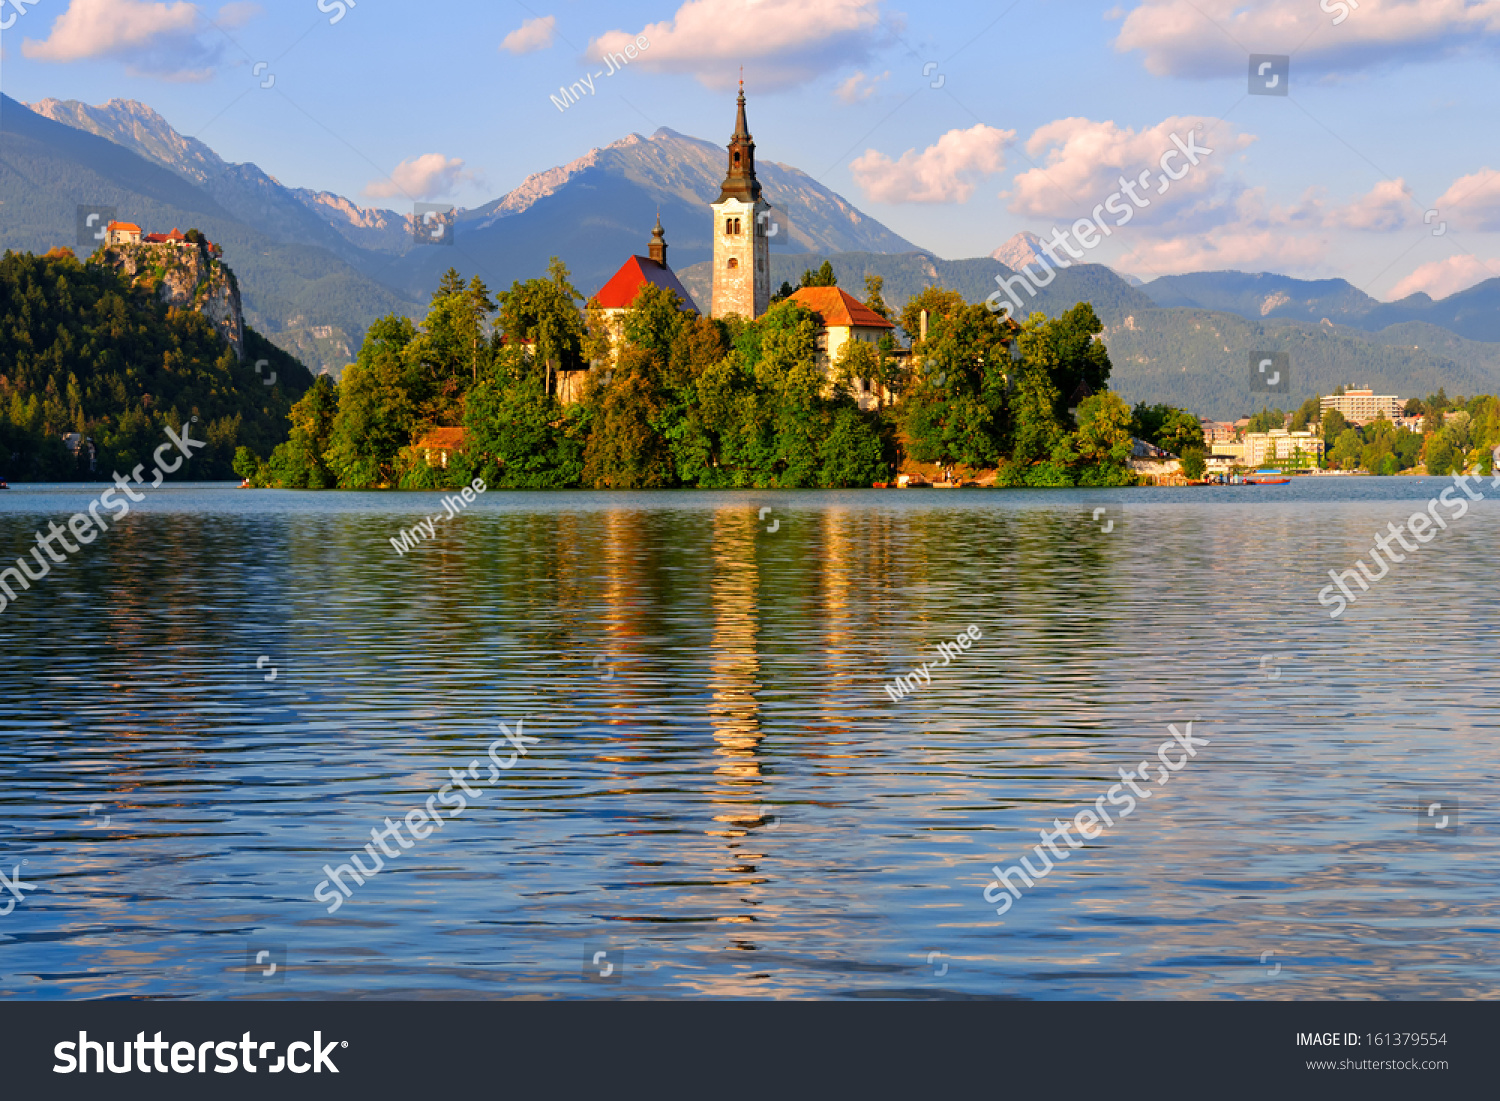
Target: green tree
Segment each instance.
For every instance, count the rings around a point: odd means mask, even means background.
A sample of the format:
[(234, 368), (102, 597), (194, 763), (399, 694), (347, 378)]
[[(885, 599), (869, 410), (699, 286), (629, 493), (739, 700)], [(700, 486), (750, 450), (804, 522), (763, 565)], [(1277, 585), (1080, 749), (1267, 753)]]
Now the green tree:
[(1454, 472), (1459, 460), (1452, 445), (1442, 434), (1438, 433), (1428, 436), (1425, 448), (1425, 463), (1428, 475), (1442, 477)]
[(1339, 469), (1354, 470), (1359, 466), (1364, 444), (1358, 431), (1353, 428), (1347, 428), (1341, 433), (1329, 455), (1330, 462)]
[(1079, 485), (1127, 485), (1135, 481), (1127, 465), (1133, 453), (1132, 411), (1118, 395), (1106, 391), (1085, 399), (1078, 407), (1074, 448), (1081, 466), (1078, 478)]
[(514, 282), (511, 289), (498, 295), (501, 328), (508, 342), (532, 347), (535, 366), (544, 376), (547, 393), (555, 393), (553, 378), (559, 370), (578, 370), (587, 364), (584, 358), (585, 324), (577, 304), (584, 300), (571, 283), (566, 266), (556, 256), (549, 261), (548, 278)]
[(1318, 420), (1321, 412), (1321, 399), (1315, 396), (1306, 400), (1294, 413), (1288, 427), (1290, 432), (1301, 432), (1306, 431), (1309, 424)]
[(481, 476), (488, 487), (510, 489), (566, 488), (582, 484), (584, 433), (577, 413), (565, 412), (546, 390), (546, 379), (530, 369), (520, 349), (507, 348), (497, 362), (496, 377), (482, 383), (469, 392), (464, 420), (466, 448), (459, 475), (465, 482)]
[(311, 489), (328, 489), (337, 483), (325, 457), (331, 439), (339, 402), (337, 391), (329, 376), (320, 374), (313, 386), (291, 410), (292, 429), (288, 441), (278, 446), (269, 458), (267, 477), (269, 484), (284, 488)]
[(1266, 408), (1251, 417), (1250, 422), (1246, 429), (1247, 433), (1261, 433), (1283, 429), (1287, 420), (1287, 414), (1279, 408), (1274, 409)]
[(816, 272), (810, 269), (805, 270), (801, 282), (801, 287), (832, 287), (837, 285), (837, 279), (830, 261), (825, 260)]
[(256, 482), (263, 463), (252, 453), (248, 447), (241, 445), (236, 450), (233, 466), (234, 471), (243, 479), (252, 483)]
[(883, 298), (883, 276), (871, 273), (865, 274), (866, 306), (874, 312), (888, 320), (892, 320), (892, 315)]
[(650, 354), (643, 349), (630, 349), (622, 355), (616, 377), (603, 389), (584, 454), (583, 481), (588, 485), (602, 489), (631, 489), (668, 487), (674, 484), (672, 457), (666, 443), (653, 424), (661, 414), (646, 364)]
[(407, 318), (392, 316), (377, 321), (368, 331), (356, 362), (347, 367), (338, 390), (339, 405), (324, 458), (341, 488), (363, 489), (396, 484), (396, 455), (411, 442), (420, 423), (418, 415), (424, 388), (418, 371), (403, 353), (416, 337), (415, 326)]
[(1350, 426), (1344, 415), (1335, 409), (1330, 409), (1323, 417), (1321, 423), (1325, 447), (1330, 450), (1334, 447), (1335, 443)]

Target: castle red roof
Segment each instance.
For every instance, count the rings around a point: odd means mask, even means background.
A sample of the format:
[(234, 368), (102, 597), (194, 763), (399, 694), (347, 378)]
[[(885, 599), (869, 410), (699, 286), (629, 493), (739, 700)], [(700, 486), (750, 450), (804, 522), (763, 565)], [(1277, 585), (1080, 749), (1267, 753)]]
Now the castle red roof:
[(140, 233), (141, 227), (133, 223), (117, 221), (111, 221), (106, 228), (107, 231), (120, 231)]
[(856, 326), (874, 328), (895, 329), (894, 324), (881, 316), (838, 287), (802, 287), (792, 294), (789, 299), (820, 315), (825, 326)]
[(648, 283), (671, 290), (679, 296), (682, 308), (697, 311), (696, 305), (670, 268), (648, 257), (636, 255), (629, 258), (599, 292), (597, 296), (600, 307), (606, 309), (626, 309), (632, 306), (642, 286)]

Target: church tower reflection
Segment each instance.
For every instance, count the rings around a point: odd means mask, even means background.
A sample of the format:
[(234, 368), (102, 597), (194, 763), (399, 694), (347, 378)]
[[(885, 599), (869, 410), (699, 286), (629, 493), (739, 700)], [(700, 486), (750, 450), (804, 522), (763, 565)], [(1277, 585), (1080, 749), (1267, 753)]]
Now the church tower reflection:
[(712, 628), (709, 714), (719, 762), (715, 770), (724, 810), (713, 819), (728, 828), (710, 830), (713, 834), (738, 838), (763, 821), (759, 803), (764, 793), (758, 749), (761, 740), (759, 691), (760, 661), (758, 650), (760, 579), (756, 543), (757, 527), (743, 507), (718, 510), (713, 517), (711, 598)]

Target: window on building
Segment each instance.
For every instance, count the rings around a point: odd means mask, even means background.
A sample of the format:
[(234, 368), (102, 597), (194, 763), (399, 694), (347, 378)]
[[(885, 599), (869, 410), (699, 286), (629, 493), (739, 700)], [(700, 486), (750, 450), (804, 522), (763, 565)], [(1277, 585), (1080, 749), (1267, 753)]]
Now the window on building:
[(738, 262), (736, 258), (732, 257), (728, 259), (726, 266), (731, 269), (737, 268)]

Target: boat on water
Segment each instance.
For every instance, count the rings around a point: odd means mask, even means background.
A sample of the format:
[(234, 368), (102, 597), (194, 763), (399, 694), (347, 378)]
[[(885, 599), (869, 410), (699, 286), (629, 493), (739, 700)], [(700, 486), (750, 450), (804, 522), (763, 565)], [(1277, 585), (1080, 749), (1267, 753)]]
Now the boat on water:
[(1280, 485), (1289, 484), (1291, 479), (1278, 469), (1263, 469), (1244, 476), (1244, 484), (1251, 485)]

